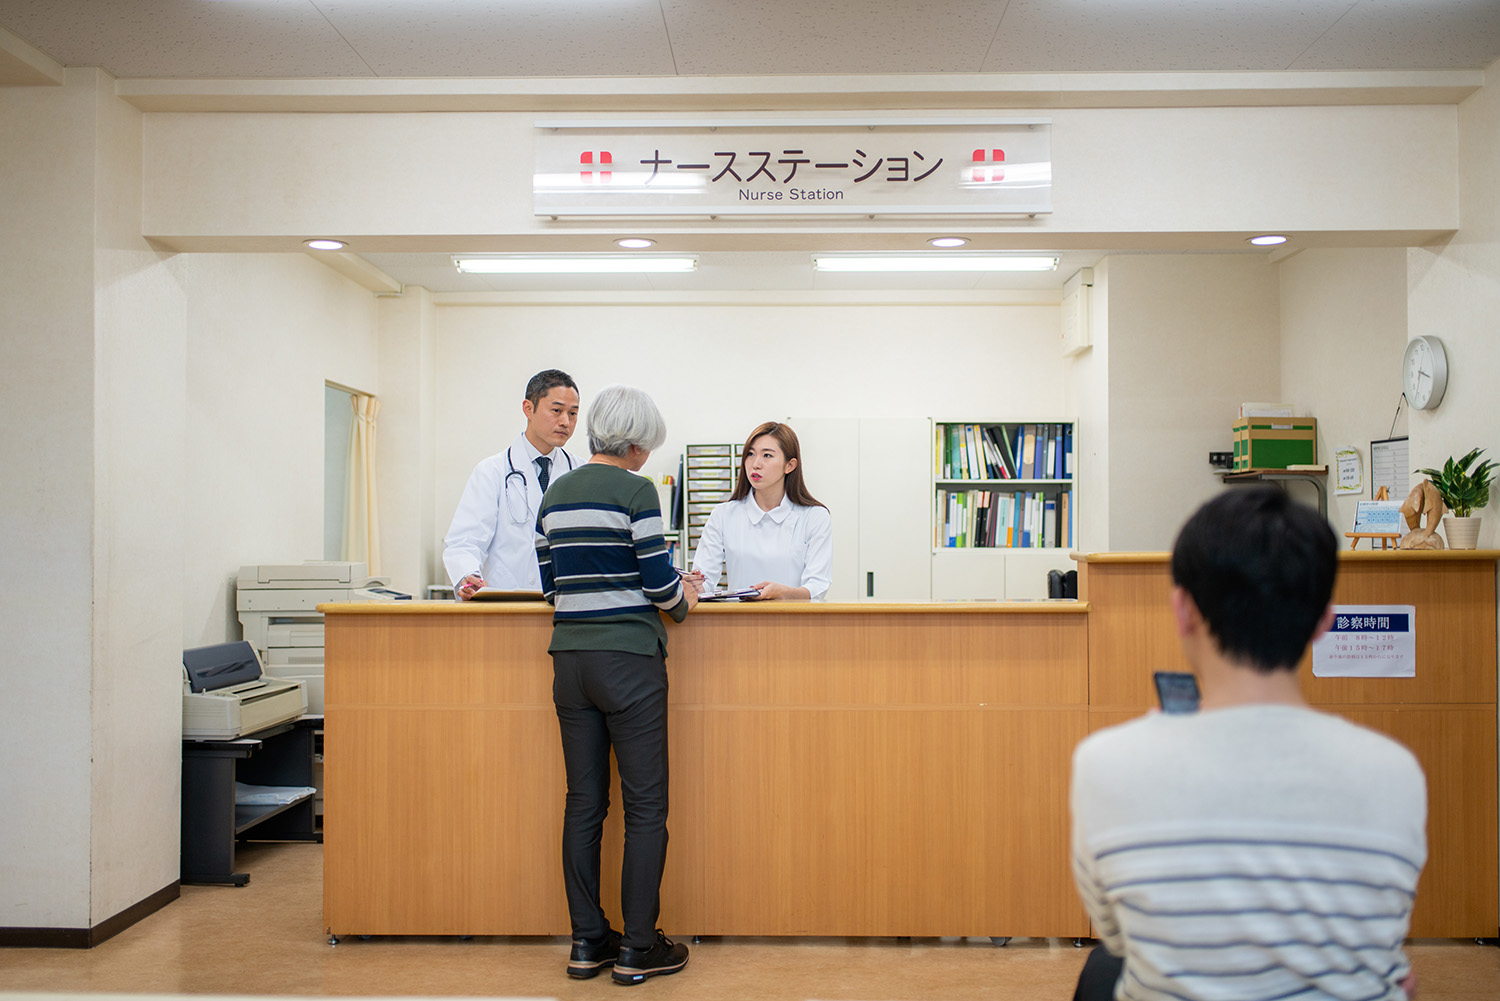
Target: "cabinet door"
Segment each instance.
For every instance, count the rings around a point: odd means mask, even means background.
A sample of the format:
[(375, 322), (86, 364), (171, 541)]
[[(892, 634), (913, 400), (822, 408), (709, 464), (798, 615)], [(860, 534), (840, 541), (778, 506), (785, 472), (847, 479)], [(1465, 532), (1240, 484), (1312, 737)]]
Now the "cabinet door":
[(825, 601), (851, 601), (863, 593), (857, 586), (860, 540), (859, 452), (860, 420), (856, 418), (793, 418), (788, 421), (796, 432), (801, 446), (805, 484), (810, 493), (829, 508), (833, 529), (833, 575)]
[(859, 421), (859, 563), (857, 583), (859, 596), (881, 600), (930, 600), (931, 592), (932, 429), (927, 418), (864, 418)]

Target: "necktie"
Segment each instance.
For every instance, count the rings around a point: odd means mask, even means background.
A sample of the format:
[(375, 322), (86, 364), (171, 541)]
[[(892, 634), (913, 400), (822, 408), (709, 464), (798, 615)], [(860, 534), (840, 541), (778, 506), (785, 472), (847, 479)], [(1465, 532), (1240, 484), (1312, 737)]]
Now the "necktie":
[(550, 465), (552, 460), (548, 457), (540, 456), (536, 460), (539, 467), (539, 472), (538, 479), (541, 490), (545, 493), (550, 481)]

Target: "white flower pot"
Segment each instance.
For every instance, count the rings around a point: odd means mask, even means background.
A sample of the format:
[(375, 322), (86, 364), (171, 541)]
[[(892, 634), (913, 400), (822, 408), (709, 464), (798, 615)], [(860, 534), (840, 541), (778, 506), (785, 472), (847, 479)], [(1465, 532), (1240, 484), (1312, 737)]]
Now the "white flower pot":
[(1482, 518), (1478, 516), (1462, 517), (1447, 515), (1443, 518), (1444, 531), (1449, 549), (1472, 550), (1477, 548), (1477, 542)]

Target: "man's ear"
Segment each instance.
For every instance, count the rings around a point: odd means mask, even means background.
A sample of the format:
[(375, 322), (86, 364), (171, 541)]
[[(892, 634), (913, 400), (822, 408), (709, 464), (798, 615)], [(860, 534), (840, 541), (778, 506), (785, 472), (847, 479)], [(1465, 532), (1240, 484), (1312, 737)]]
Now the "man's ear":
[(1185, 638), (1195, 634), (1203, 628), (1203, 618), (1191, 596), (1180, 586), (1174, 586), (1170, 596), (1170, 600), (1177, 632), (1180, 638)]
[(522, 410), (523, 416), (529, 420), (535, 411), (535, 407), (531, 400), (527, 399), (523, 399), (522, 404)]
[(1313, 632), (1310, 642), (1314, 642), (1322, 636), (1332, 627), (1335, 616), (1334, 606), (1331, 604), (1325, 608)]

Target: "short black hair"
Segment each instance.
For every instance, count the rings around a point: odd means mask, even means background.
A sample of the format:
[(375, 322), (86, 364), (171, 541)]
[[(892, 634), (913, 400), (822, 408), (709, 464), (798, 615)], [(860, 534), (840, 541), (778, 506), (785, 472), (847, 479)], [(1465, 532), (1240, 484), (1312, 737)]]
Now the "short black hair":
[(549, 369), (535, 374), (528, 382), (524, 398), (532, 403), (533, 407), (538, 407), (543, 397), (552, 389), (560, 387), (570, 388), (577, 392), (577, 387), (571, 376), (561, 370)]
[(1172, 579), (1190, 595), (1222, 652), (1264, 673), (1296, 669), (1332, 596), (1337, 569), (1337, 541), (1326, 520), (1315, 510), (1292, 499), (1275, 487), (1234, 487), (1200, 507), (1184, 525), (1174, 545), (1171, 561)]

